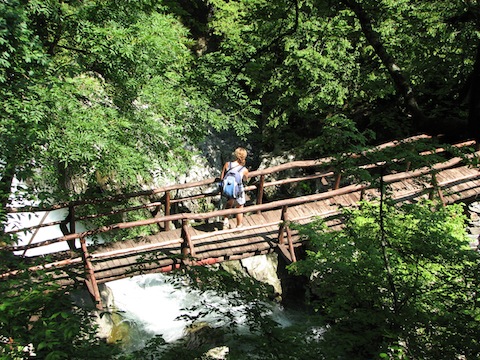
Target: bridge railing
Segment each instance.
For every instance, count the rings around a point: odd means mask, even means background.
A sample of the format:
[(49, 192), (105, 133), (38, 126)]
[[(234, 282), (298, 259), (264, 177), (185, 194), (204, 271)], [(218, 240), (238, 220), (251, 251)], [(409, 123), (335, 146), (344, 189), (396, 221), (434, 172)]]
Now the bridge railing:
[[(349, 184), (340, 188), (339, 174), (332, 171), (317, 172), (311, 175), (288, 179), (266, 182), (264, 176), (276, 173), (280, 171), (330, 164), (332, 159), (324, 159), (312, 161), (299, 161), (267, 169), (252, 171), (250, 177), (261, 177), (256, 184), (247, 187), (248, 191), (257, 190), (257, 204), (247, 207), (199, 213), (189, 213), (167, 214), (142, 220), (116, 223), (81, 232), (70, 233), (63, 236), (25, 245), (9, 246), (4, 246), (3, 250), (18, 252), (36, 248), (62, 242), (80, 242), (80, 257), (66, 259), (46, 264), (34, 266), (28, 270), (53, 269), (75, 263), (82, 263), (86, 272), (85, 282), (98, 307), (101, 308), (101, 300), (96, 278), (92, 264), (93, 257), (89, 252), (86, 240), (90, 237), (122, 229), (128, 229), (157, 224), (166, 224), (176, 221), (181, 222), (182, 226), (181, 239), (175, 240), (184, 259), (195, 257), (195, 249), (190, 230), (190, 222), (202, 222), (213, 218), (242, 213), (252, 213), (278, 209), (282, 209), (280, 218), (274, 222), (279, 225), (278, 238), (279, 245), (287, 245), (291, 262), (296, 260), (288, 224), (289, 219), (287, 213), (289, 207), (317, 201), (337, 196), (356, 192), (360, 192), (360, 198), (371, 185), (367, 183), (357, 184)], [(448, 182), (438, 182), (435, 174), (440, 171), (464, 163), (466, 157), (452, 157), (443, 162), (411, 171), (383, 175), (382, 179), (385, 184), (391, 183), (407, 179), (428, 176), (430, 177), (430, 185), (422, 189), (412, 190), (412, 194), (403, 193), (402, 196), (412, 196), (419, 192), (427, 192), (432, 196), (438, 196), (444, 203), (443, 188), (449, 185)], [(273, 201), (263, 204), (261, 191), (266, 187), (328, 177), (335, 177), (334, 185), (330, 190), (320, 193)], [(166, 194), (173, 189), (190, 188), (213, 184), (216, 179), (210, 179), (203, 181), (166, 187), (146, 192), (136, 193), (135, 196), (148, 196), (153, 193), (164, 192), (167, 198)], [(14, 270), (4, 274), (0, 274), (0, 280), (16, 274), (19, 270)], [(452, 181), (468, 180), (479, 175), (466, 174), (462, 179), (457, 177)], [(366, 164), (362, 166), (368, 169), (384, 166), (381, 162), (376, 164)], [(457, 144), (458, 148), (475, 144), (471, 142)], [(437, 149), (424, 153), (441, 152), (445, 149)], [(74, 207), (82, 204), (69, 204), (69, 207)], [(114, 198), (127, 198), (133, 194)], [(187, 199), (199, 198), (198, 194)], [(472, 157), (478, 157), (479, 153), (473, 153)], [(283, 239), (286, 230), (287, 240)], [(165, 200), (164, 207), (169, 204)], [(201, 193), (202, 196), (212, 195)], [(122, 253), (129, 250), (122, 249)], [(90, 201), (98, 201), (97, 198)], [(243, 230), (249, 230), (248, 226)]]
[[(32, 232), (32, 240), (37, 229), (54, 226), (59, 226), (65, 236), (36, 243), (31, 243), (21, 246), (9, 247), (15, 251), (23, 250), (24, 252), (29, 249), (57, 242), (60, 238), (67, 242), (72, 250), (76, 248), (75, 239), (83, 238), (88, 235), (79, 236), (75, 226), (77, 222), (131, 212), (142, 209), (163, 208), (163, 215), (158, 215), (154, 218), (124, 223), (117, 223), (89, 231), (88, 236), (106, 232), (98, 229), (125, 229), (134, 227), (154, 224), (163, 226), (162, 230), (169, 230), (171, 222), (201, 221), (208, 217), (231, 215), (242, 212), (261, 212), (265, 208), (257, 206), (264, 204), (264, 192), (265, 188), (316, 180), (322, 182), (325, 187), (326, 191), (339, 190), (341, 183), (341, 169), (331, 169), (335, 159), (332, 157), (314, 160), (295, 161), (264, 169), (249, 172), (250, 184), (246, 186), (246, 191), (255, 193), (255, 206), (249, 206), (242, 210), (232, 209), (199, 214), (185, 213), (171, 214), (172, 205), (186, 201), (193, 201), (219, 195), (218, 190), (202, 191), (203, 188), (215, 187), (218, 180), (214, 178), (182, 184), (177, 184), (126, 194), (89, 199), (62, 204), (58, 204), (48, 207), (26, 207), (9, 209), (10, 213), (42, 211), (51, 211), (61, 209), (68, 209), (68, 214), (65, 219), (47, 223), (41, 222), (37, 225), (24, 228), (18, 228), (5, 232), (9, 234)], [(111, 208), (108, 212), (77, 216), (78, 207), (106, 203), (118, 204), (134, 198), (149, 199), (161, 195), (159, 199), (134, 206), (129, 206), (117, 209)], [(385, 143), (360, 154), (348, 154), (350, 158), (360, 157), (368, 153), (403, 144), (429, 138), (426, 134), (398, 141)], [(316, 169), (320, 169), (308, 175), (284, 179), (267, 181), (267, 177), (286, 171), (298, 169)], [(178, 197), (172, 197), (172, 192), (182, 190), (191, 190), (198, 189), (196, 193)], [(453, 146), (460, 148), (474, 145), (475, 141), (467, 141)], [(424, 151), (420, 155), (427, 155), (432, 153), (445, 151), (444, 147), (429, 151)], [(381, 163), (361, 165), (364, 169), (371, 169), (382, 165)], [(407, 163), (404, 168), (408, 170), (409, 164)], [(462, 161), (457, 157), (455, 161)], [(137, 224), (132, 226), (123, 224)]]
[[(287, 220), (284, 216), (289, 207), (318, 201), (359, 191), (364, 193), (371, 185), (366, 183), (349, 185), (327, 192), (274, 201), (264, 204), (254, 205), (247, 207), (201, 213), (182, 213), (141, 220), (122, 223), (117, 223), (86, 231), (67, 235), (32, 244), (17, 246), (4, 247), (5, 250), (20, 251), (45, 246), (55, 243), (80, 239), (84, 261), (88, 262), (89, 255), (85, 239), (91, 236), (117, 230), (139, 227), (169, 221), (181, 221), (183, 225), (182, 239), (178, 244), (183, 250), (184, 255), (195, 256), (195, 250), (191, 241), (188, 228), (191, 222), (207, 221), (212, 218), (243, 213), (251, 213), (278, 209), (282, 209), (282, 217), (275, 221), (276, 225)], [(422, 176), (431, 176), (430, 186), (420, 189), (413, 190), (409, 193), (403, 193), (402, 196), (413, 196), (427, 193), (433, 196), (437, 195), (443, 200), (442, 189), (450, 186), (449, 181), (439, 182), (435, 180), (435, 172), (451, 168), (462, 163), (464, 159), (456, 157), (431, 167), (427, 167), (403, 173), (386, 175), (383, 180), (386, 184)], [(468, 174), (461, 177), (457, 177), (450, 182), (455, 182), (469, 180), (478, 177), (478, 174)], [(16, 271), (1, 275), (2, 278), (14, 274)], [(62, 263), (52, 263), (47, 266), (54, 267)], [(471, 154), (478, 157), (480, 153)], [(243, 230), (249, 230), (246, 226)], [(64, 260), (70, 263), (72, 260)], [(45, 267), (40, 265), (39, 269)]]

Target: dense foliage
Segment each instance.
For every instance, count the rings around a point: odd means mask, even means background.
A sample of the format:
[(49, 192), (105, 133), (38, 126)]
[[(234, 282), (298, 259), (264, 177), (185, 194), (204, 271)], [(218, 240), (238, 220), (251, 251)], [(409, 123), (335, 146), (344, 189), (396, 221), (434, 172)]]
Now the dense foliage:
[[(211, 132), (229, 129), (268, 150), (291, 150), (307, 158), (351, 150), (351, 146), (424, 131), (480, 138), (480, 53), (479, 48), (480, 2), (475, 0), (343, 0), (339, 1), (285, 0), (277, 1), (247, 0), (121, 1), (113, 0), (0, 0), (0, 216), (3, 231), (7, 207), (13, 202), (31, 200), (47, 203), (145, 187), (187, 169), (192, 147)], [(339, 265), (335, 254), (344, 260), (340, 273), (324, 274), (325, 279), (350, 280), (359, 275), (358, 291), (377, 312), (372, 317), (345, 289), (339, 286), (337, 297), (323, 299), (322, 309), (331, 323), (330, 336), (354, 318), (328, 318), (331, 311), (345, 311), (345, 306), (352, 306), (362, 331), (379, 325), (369, 344), (362, 348), (368, 354), (388, 353), (398, 346), (406, 355), (434, 356), (430, 345), (419, 355), (421, 344), (438, 344), (443, 354), (461, 354), (457, 346), (463, 345), (467, 356), (478, 353), (477, 343), (467, 341), (475, 329), (470, 320), (478, 315), (468, 307), (476, 294), (471, 294), (473, 252), (460, 251), (459, 211), (445, 208), (432, 213), (421, 207), (385, 210), (385, 229), (374, 222), (376, 209), (365, 205), (361, 212), (349, 214), (350, 232), (318, 235), (316, 225), (306, 230), (313, 238), (338, 238), (340, 246), (328, 261)], [(89, 344), (100, 347), (84, 314), (61, 310), (68, 304), (66, 291), (53, 290), (29, 278), (0, 283), (2, 300), (0, 311), (2, 330), (20, 344), (33, 341), (40, 354), (54, 358), (74, 358)], [(270, 324), (264, 332), (273, 343), (285, 334)], [(1, 252), (2, 273), (20, 264)], [(303, 271), (323, 271), (313, 254)], [(371, 242), (370, 234), (385, 236), (388, 228), (388, 243)], [(436, 245), (421, 237), (422, 250), (415, 243), (423, 233), (430, 234)], [(388, 255), (391, 274), (385, 267), (378, 255)], [(2, 246), (15, 240), (0, 232)], [(400, 229), (410, 236), (400, 239), (395, 234)], [(72, 343), (72, 349), (59, 349), (64, 342)], [(448, 317), (450, 311), (459, 316), (460, 321)], [(359, 271), (358, 263), (372, 272)], [(19, 180), (24, 188), (11, 187)], [(346, 355), (356, 349), (344, 348)]]
[(0, 130), (1, 134), (0, 158), (2, 163), (2, 204), (6, 203), (13, 177), (26, 181), (38, 193), (45, 190), (44, 198), (68, 198), (100, 187), (104, 189), (137, 187), (150, 181), (156, 172), (167, 178), (177, 168), (184, 169), (188, 160), (186, 142), (193, 144), (212, 127), (220, 129), (229, 123), (219, 123), (220, 116), (200, 89), (188, 80), (194, 58), (190, 48), (193, 43), (186, 28), (159, 3), (147, 1), (125, 2), (122, 6), (116, 1), (24, 1), (11, 0), (0, 3), (2, 23), (0, 95), (2, 99)]
[(275, 147), (281, 143), (293, 147), (306, 138), (314, 138), (321, 134), (325, 119), (351, 118), (362, 129), (373, 129), (379, 138), (403, 135), (422, 130), (442, 132), (455, 129), (461, 131), (466, 125), (468, 79), (473, 69), (478, 42), (478, 24), (479, 4), (475, 1), (341, 1), (337, 2), (304, 0), (275, 2), (249, 1), (231, 1), (214, 0), (215, 10), (212, 26), (214, 32), (221, 40), (218, 50), (207, 54), (200, 60), (215, 72), (208, 72), (212, 90), (221, 93), (225, 102), (233, 100), (243, 110), (246, 98), (262, 112), (257, 122), (264, 135), (262, 139), (266, 146)]
[(407, 204), (400, 207), (392, 205), (363, 203), (359, 209), (345, 211), (346, 228), (342, 231), (329, 231), (321, 220), (300, 228), (301, 233), (310, 239), (312, 246), (306, 260), (300, 261), (291, 266), (294, 271), (309, 276), (313, 282), (311, 303), (328, 324), (322, 340), (322, 350), (326, 359), (339, 358), (362, 359), (383, 357), (393, 359), (452, 359), (462, 355), (467, 359), (476, 359), (480, 354), (480, 345), (476, 335), (480, 329), (478, 301), (478, 268), (480, 261), (478, 253), (471, 250), (465, 234), (462, 207), (458, 205), (437, 208), (434, 204), (428, 202), (420, 204)]
[[(1, 296), (0, 309), (0, 359), (30, 359), (30, 358), (51, 360), (68, 359), (109, 359), (119, 351), (98, 337), (93, 307), (85, 306), (81, 307), (72, 305), (71, 293), (74, 289), (60, 287), (52, 283), (50, 277), (47, 273), (40, 271), (33, 276), (18, 269), (21, 274), (6, 281), (0, 281), (0, 292)], [(5, 272), (15, 263), (12, 258), (2, 253), (1, 273)]]

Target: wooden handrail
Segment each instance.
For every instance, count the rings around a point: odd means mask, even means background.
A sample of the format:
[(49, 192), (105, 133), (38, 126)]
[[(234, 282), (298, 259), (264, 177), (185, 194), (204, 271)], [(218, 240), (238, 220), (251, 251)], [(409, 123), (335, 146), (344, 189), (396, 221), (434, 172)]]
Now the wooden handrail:
[[(163, 222), (168, 230), (168, 224), (172, 221), (187, 219), (194, 220), (202, 220), (206, 217), (222, 216), (226, 213), (211, 212), (206, 214), (183, 214), (169, 215), (170, 203), (197, 198), (200, 196), (209, 196), (218, 195), (218, 193), (211, 193), (186, 197), (182, 199), (170, 199), (168, 195), (170, 190), (184, 189), (216, 183), (214, 178), (206, 180), (183, 184), (171, 185), (152, 190), (133, 193), (134, 196), (155, 194), (161, 192), (165, 192), (165, 216), (133, 222), (133, 226), (124, 225), (131, 223), (114, 224), (98, 229), (91, 230), (84, 236), (89, 236), (117, 229), (153, 224)], [(249, 173), (250, 178), (260, 176), (260, 183), (252, 185), (246, 186), (247, 191), (256, 190), (263, 193), (263, 188), (270, 186), (274, 186), (325, 177), (334, 176), (332, 171), (296, 178), (272, 181), (267, 183), (261, 182), (265, 175), (280, 171), (319, 165), (328, 163), (333, 158), (327, 158), (319, 160), (296, 161), (261, 170), (253, 171)], [(454, 166), (464, 160), (461, 158), (457, 157), (449, 160), (443, 163), (437, 164), (431, 168), (428, 167), (405, 173), (387, 175), (383, 178), (386, 183), (393, 181), (397, 181), (426, 174), (433, 170), (438, 170)], [(42, 246), (57, 242), (75, 240), (81, 236), (76, 235), (74, 226), (71, 225), (72, 234), (38, 243), (32, 245), (32, 247)], [(5, 233), (10, 234), (42, 227), (57, 225), (61, 223), (60, 221), (38, 225), (26, 228), (12, 230)], [(257, 211), (258, 212), (271, 209), (270, 205), (265, 208), (248, 206), (244, 211), (228, 210), (228, 216), (241, 212)], [(422, 136), (414, 137), (402, 141), (392, 142), (378, 146), (377, 149), (417, 140), (421, 138), (429, 138), (423, 135)], [(152, 203), (125, 209), (118, 210), (118, 212), (130, 211), (132, 209), (138, 209), (161, 205), (162, 201)], [(87, 200), (84, 202), (75, 202), (69, 204), (71, 215), (75, 213), (74, 204), (92, 203)], [(452, 146), (471, 146), (475, 141), (468, 141)], [(16, 247), (6, 247), (10, 249), (20, 250), (29, 248), (18, 246)], [(110, 197), (110, 199), (126, 198), (133, 194), (127, 194), (120, 197)], [(434, 150), (422, 153), (424, 154), (438, 152)], [(479, 151), (468, 156), (478, 156)], [(260, 198), (259, 205), (262, 205), (263, 198)], [(94, 216), (82, 217), (85, 218), (93, 218)], [(75, 222), (70, 218), (70, 224)], [(98, 215), (112, 214), (113, 212)], [(20, 209), (33, 209), (31, 207)], [(273, 202), (269, 204), (275, 204), (278, 202)], [(442, 148), (438, 150), (446, 150)], [(330, 193), (329, 196), (334, 195)], [(60, 207), (53, 207), (57, 209)]]
[(215, 217), (223, 217), (229, 215), (234, 215), (242, 213), (271, 210), (287, 205), (297, 205), (312, 201), (324, 199), (332, 196), (345, 194), (367, 186), (365, 185), (351, 185), (339, 189), (335, 191), (299, 197), (291, 199), (270, 202), (265, 204), (248, 206), (248, 207), (219, 210), (206, 213), (182, 213), (154, 218), (123, 223), (118, 223), (79, 233), (71, 234), (32, 244), (29, 246), (11, 246), (1, 247), (0, 249), (12, 251), (16, 251), (50, 245), (56, 243), (105, 233), (113, 230), (124, 229), (155, 224), (167, 221), (181, 221), (185, 220), (196, 221), (201, 221)]
[[(178, 190), (199, 187), (214, 184), (217, 179), (207, 179), (190, 183), (170, 185), (154, 189), (126, 194), (91, 199), (87, 199), (53, 205), (49, 207), (34, 207), (30, 206), (26, 207), (7, 208), (7, 212), (11, 213), (41, 211), (49, 211), (56, 210), (67, 207), (71, 209), (80, 205), (111, 202), (137, 197), (146, 196), (152, 196), (159, 193), (167, 193), (173, 190)], [(315, 160), (295, 161), (261, 170), (251, 171), (248, 178), (253, 178), (259, 176), (263, 177), (266, 175), (286, 170), (298, 168), (306, 168), (329, 164), (334, 160), (333, 156), (321, 159)], [(356, 158), (369, 153), (402, 144), (409, 143), (422, 139), (428, 139), (432, 137), (425, 135), (420, 135), (397, 141), (393, 141), (374, 147), (359, 154), (343, 154), (348, 157)], [(148, 204), (126, 208), (100, 214), (80, 217), (70, 219), (71, 222), (88, 218), (93, 218), (111, 215), (150, 207), (155, 205)], [(215, 194), (201, 194), (178, 199), (172, 199), (171, 203), (202, 198)], [(452, 145), (459, 148), (469, 146), (475, 144), (475, 140), (471, 140)], [(419, 154), (426, 155), (446, 151), (446, 148), (439, 148), (434, 150), (424, 151)], [(12, 230), (6, 233), (16, 233), (28, 230), (33, 230), (36, 226), (27, 228)], [(274, 186), (280, 183), (271, 182), (264, 184), (265, 187)], [(303, 181), (302, 177), (297, 179), (288, 179), (288, 181), (293, 182)], [(256, 185), (251, 185), (246, 190), (253, 190), (257, 188)], [(43, 227), (57, 225), (54, 223), (44, 224)], [(263, 201), (260, 196), (260, 203)]]
[[(30, 245), (18, 246), (8, 246), (0, 248), (6, 250), (17, 251), (44, 246), (59, 242), (73, 240), (83, 237), (87, 237), (107, 232), (118, 229), (126, 229), (135, 227), (168, 222), (188, 220), (193, 221), (200, 221), (215, 217), (222, 217), (228, 215), (235, 215), (240, 213), (255, 212), (270, 210), (285, 206), (299, 205), (308, 202), (320, 200), (337, 195), (341, 195), (358, 190), (366, 189), (370, 186), (366, 184), (358, 184), (356, 185), (351, 185), (319, 194), (308, 195), (290, 199), (275, 201), (266, 204), (254, 205), (237, 209), (218, 210), (206, 213), (182, 213), (136, 221), (123, 223), (118, 223), (87, 231), (80, 233), (75, 233), (36, 243)], [(437, 171), (450, 168), (462, 162), (463, 158), (457, 157), (442, 163), (437, 164), (432, 167), (426, 167), (413, 171), (402, 173), (388, 175), (384, 176), (384, 182), (389, 183), (430, 174), (432, 170)], [(468, 156), (470, 157), (480, 156), (480, 150)]]
[[(166, 192), (211, 185), (217, 181), (216, 177), (208, 179), (181, 184), (175, 184), (164, 186), (158, 188), (118, 195), (107, 196), (100, 198), (95, 198), (79, 200), (51, 205), (46, 207), (40, 206), (8, 207), (5, 210), (9, 213), (47, 211), (51, 211), (73, 206), (111, 202), (137, 197), (147, 197)], [(337, 158), (334, 157), (328, 157), (315, 160), (307, 160), (295, 161), (264, 169), (251, 171), (249, 173), (249, 178), (252, 178), (263, 175), (267, 175), (278, 172), (298, 168), (312, 167), (329, 164)], [(353, 157), (353, 158), (390, 147), (395, 147), (399, 145), (416, 141), (423, 139), (431, 139), (430, 135), (419, 135), (400, 140), (392, 141), (376, 146), (371, 149), (364, 151), (360, 154), (344, 154), (341, 156)], [(471, 145), (472, 141), (453, 145), (460, 147)]]
[[(79, 221), (112, 215), (143, 209), (155, 207), (162, 205), (165, 205), (165, 215), (170, 215), (171, 204), (188, 200), (192, 200), (205, 197), (218, 195), (219, 193), (202, 194), (200, 195), (188, 196), (184, 198), (170, 199), (169, 192), (166, 191), (165, 202), (154, 202), (142, 205), (115, 210), (92, 215), (79, 216), (75, 219)], [(333, 172), (327, 172), (296, 178), (285, 179), (268, 182), (263, 182), (263, 187), (261, 182), (257, 185), (251, 185), (245, 186), (245, 191), (250, 191), (258, 189), (261, 195), (257, 198), (261, 200), (256, 203), (260, 204), (263, 202), (263, 188), (289, 184), (304, 181), (333, 176)], [(61, 224), (64, 220), (56, 221), (55, 222), (45, 223), (24, 228), (22, 228), (6, 231), (5, 234), (11, 234), (33, 230), (39, 228), (53, 226)], [(169, 222), (164, 225), (164, 226), (167, 231), (169, 228)], [(262, 175), (260, 179), (264, 179), (264, 175)]]

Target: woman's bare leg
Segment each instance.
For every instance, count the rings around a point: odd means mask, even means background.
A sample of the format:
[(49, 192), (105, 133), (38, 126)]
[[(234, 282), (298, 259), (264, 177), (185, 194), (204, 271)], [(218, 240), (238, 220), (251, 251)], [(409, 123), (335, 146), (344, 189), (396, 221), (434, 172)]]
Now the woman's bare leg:
[[(242, 225), (243, 217), (243, 213), (240, 213), (236, 215), (237, 227), (238, 227)], [(243, 205), (238, 205), (237, 208), (243, 208)]]
[[(229, 209), (233, 207), (234, 201), (234, 199), (228, 199), (226, 203), (225, 209)], [(227, 215), (228, 216), (224, 216), (224, 222), (223, 220), (224, 225), (224, 229), (227, 225), (228, 227), (229, 216)]]

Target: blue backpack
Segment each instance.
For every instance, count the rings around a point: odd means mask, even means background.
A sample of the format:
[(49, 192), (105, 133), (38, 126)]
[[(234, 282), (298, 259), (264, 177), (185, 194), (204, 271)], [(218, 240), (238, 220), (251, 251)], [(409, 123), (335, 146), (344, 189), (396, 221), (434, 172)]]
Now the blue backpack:
[(222, 190), (222, 195), (229, 199), (235, 199), (239, 197), (242, 191), (242, 177), (241, 172), (244, 167), (239, 165), (232, 168), (230, 162), (229, 168), (225, 175), (223, 179)]

